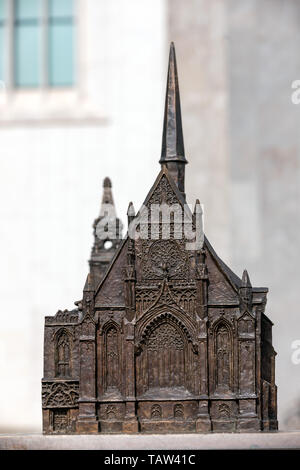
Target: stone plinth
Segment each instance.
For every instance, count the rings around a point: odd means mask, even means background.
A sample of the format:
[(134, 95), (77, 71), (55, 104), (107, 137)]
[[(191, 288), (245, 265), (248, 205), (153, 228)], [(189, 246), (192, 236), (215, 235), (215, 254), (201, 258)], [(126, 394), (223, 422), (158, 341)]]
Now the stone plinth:
[(0, 435), (0, 450), (65, 450), (137, 450), (141, 449), (152, 450), (186, 450), (191, 449), (195, 450), (232, 449), (300, 449), (300, 432), (279, 432), (277, 433), (251, 433), (235, 434), (231, 433), (205, 434), (181, 434), (163, 435), (159, 434), (139, 435), (135, 434), (131, 435), (121, 434), (83, 435), (61, 435), (57, 436), (51, 435), (32, 434), (22, 435)]

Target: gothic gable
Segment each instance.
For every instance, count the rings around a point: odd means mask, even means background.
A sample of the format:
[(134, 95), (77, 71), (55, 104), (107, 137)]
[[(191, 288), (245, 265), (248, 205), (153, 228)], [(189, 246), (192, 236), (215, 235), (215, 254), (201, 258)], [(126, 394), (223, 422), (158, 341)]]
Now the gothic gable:
[(144, 201), (143, 205), (148, 207), (152, 204), (160, 204), (165, 203), (169, 205), (179, 203), (183, 208), (185, 204), (185, 201), (182, 195), (179, 191), (173, 180), (170, 176), (168, 170), (164, 167), (159, 173), (145, 200)]

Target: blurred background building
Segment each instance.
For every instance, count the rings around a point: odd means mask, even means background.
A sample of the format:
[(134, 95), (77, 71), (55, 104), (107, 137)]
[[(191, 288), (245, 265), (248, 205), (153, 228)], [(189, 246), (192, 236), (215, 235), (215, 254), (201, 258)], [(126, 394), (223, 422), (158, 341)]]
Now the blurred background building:
[(270, 287), (267, 314), (274, 323), (274, 345), (278, 353), (276, 364), (280, 429), (300, 429), (300, 365), (292, 362), (292, 342), (300, 339), (300, 322), (298, 308), (300, 217), (300, 106), (291, 103), (292, 82), (300, 77), (300, 3), (290, 0), (126, 0), (0, 0), (0, 267), (1, 324), (0, 333), (0, 432), (41, 431), (40, 380), (42, 376), (43, 323), (45, 315), (52, 315), (59, 309), (72, 308), (73, 302), (81, 298), (92, 242), (92, 223), (99, 213), (103, 178), (111, 176), (118, 215), (124, 221), (129, 200), (139, 207), (158, 172), (169, 42), (173, 40), (176, 46), (187, 161), (187, 200), (192, 204), (198, 196), (204, 205), (206, 234), (219, 255), (240, 275), (247, 267), (253, 285)]

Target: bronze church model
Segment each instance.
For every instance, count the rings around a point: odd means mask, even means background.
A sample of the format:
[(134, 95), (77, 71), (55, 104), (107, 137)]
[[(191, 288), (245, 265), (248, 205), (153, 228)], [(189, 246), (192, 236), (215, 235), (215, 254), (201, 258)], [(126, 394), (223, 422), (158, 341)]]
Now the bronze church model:
[[(83, 291), (82, 300), (78, 301), (74, 310), (58, 311), (56, 315), (45, 317), (44, 344), (44, 376), (42, 383), (43, 433), (134, 433), (229, 432), (268, 431), (277, 429), (277, 392), (274, 375), (276, 354), (272, 345), (272, 323), (264, 314), (268, 289), (252, 287), (246, 270), (240, 278), (231, 271), (217, 255), (202, 232), (200, 202), (196, 201), (194, 210), (190, 211), (185, 198), (185, 157), (182, 130), (179, 92), (174, 45), (171, 44), (167, 85), (160, 171), (144, 202), (143, 209), (150, 212), (144, 218), (140, 210), (136, 215), (131, 203), (128, 210), (128, 225), (135, 228), (122, 239), (122, 225), (114, 210), (110, 180), (105, 178), (101, 212), (94, 224), (95, 242), (91, 253), (90, 270)], [(170, 207), (168, 221), (162, 216), (161, 207)], [(98, 236), (97, 227), (105, 220), (104, 236)], [(150, 218), (152, 207), (159, 208), (158, 217)], [(117, 227), (113, 237), (108, 229), (108, 225)], [(191, 243), (190, 232), (199, 242)], [(106, 208), (113, 208), (108, 218)]]

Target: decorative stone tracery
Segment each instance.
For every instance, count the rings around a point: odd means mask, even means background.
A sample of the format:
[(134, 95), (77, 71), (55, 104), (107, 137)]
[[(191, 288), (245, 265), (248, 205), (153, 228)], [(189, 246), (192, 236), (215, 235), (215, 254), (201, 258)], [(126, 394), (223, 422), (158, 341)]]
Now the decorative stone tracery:
[(79, 386), (78, 381), (71, 381), (61, 382), (63, 381), (51, 382), (45, 381), (42, 385), (42, 404), (44, 408), (54, 408), (75, 407), (78, 405), (79, 391)]

